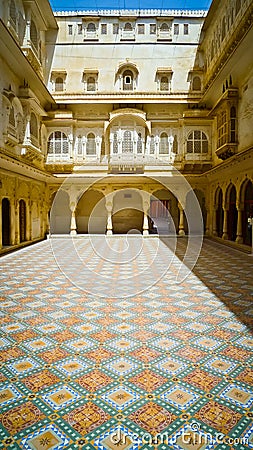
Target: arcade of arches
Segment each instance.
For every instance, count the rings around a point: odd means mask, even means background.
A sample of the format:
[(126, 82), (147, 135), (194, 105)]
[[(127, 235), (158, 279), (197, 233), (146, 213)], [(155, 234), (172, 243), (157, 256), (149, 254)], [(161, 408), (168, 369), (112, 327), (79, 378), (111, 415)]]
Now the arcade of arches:
[(184, 204), (180, 204), (173, 193), (159, 186), (151, 192), (147, 192), (130, 187), (126, 187), (107, 192), (95, 187), (84, 192), (71, 204), (69, 192), (62, 189), (55, 192), (51, 198), (51, 205), (44, 213), (44, 219), (40, 220), (40, 209), (36, 201), (31, 201), (25, 197), (14, 200), (7, 196), (3, 196), (1, 205), (2, 237), (2, 247), (4, 248), (44, 237), (47, 232), (54, 234), (84, 234), (88, 233), (103, 234), (120, 234), (137, 232), (145, 234), (151, 234), (155, 232), (159, 234), (175, 234), (184, 235), (189, 233), (189, 221), (193, 224), (194, 220), (191, 205), (191, 197), (196, 196), (201, 210), (203, 221), (203, 228), (198, 224), (192, 226), (190, 233), (202, 233), (203, 229), (205, 234), (240, 244), (252, 246), (252, 231), (248, 219), (253, 217), (253, 184), (251, 180), (246, 178), (239, 186), (232, 183), (225, 187), (218, 186), (213, 192), (213, 202), (210, 202), (204, 189), (195, 188), (187, 194)]
[[(219, 186), (214, 191), (212, 208), (209, 205), (204, 190), (197, 188), (187, 194), (185, 204), (181, 205), (173, 193), (161, 187), (155, 189), (145, 197), (145, 191), (126, 187), (122, 189), (115, 190), (109, 194), (98, 188), (94, 187), (82, 193), (71, 206), (69, 193), (62, 188), (52, 195), (51, 206), (47, 212), (47, 224), (43, 223), (38, 229), (39, 214), (35, 212), (36, 202), (32, 202), (22, 197), (14, 202), (11, 198), (5, 197), (2, 200), (2, 245), (4, 247), (24, 242), (40, 236), (40, 229), (48, 233), (50, 221), (50, 233), (55, 234), (80, 234), (93, 233), (122, 234), (135, 231), (146, 234), (153, 232), (155, 226), (159, 234), (177, 233), (183, 235), (188, 233), (188, 221), (192, 222), (191, 196), (196, 196), (202, 213), (204, 231), (208, 235), (251, 246), (252, 233), (247, 219), (253, 216), (253, 182), (246, 178), (239, 187), (231, 183), (224, 189)], [(203, 231), (197, 227), (192, 227), (191, 232), (196, 233)]]

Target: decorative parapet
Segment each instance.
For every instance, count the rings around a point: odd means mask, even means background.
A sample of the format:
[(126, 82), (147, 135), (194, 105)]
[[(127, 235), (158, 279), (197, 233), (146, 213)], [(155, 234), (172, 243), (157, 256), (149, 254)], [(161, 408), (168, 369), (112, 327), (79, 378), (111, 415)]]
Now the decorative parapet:
[(197, 17), (204, 18), (207, 14), (207, 10), (201, 9), (197, 10), (181, 9), (99, 9), (97, 10), (89, 10), (67, 11), (54, 11), (54, 15), (57, 17), (64, 16), (115, 16), (122, 17), (126, 16), (143, 17), (150, 17), (148, 16), (157, 17)]

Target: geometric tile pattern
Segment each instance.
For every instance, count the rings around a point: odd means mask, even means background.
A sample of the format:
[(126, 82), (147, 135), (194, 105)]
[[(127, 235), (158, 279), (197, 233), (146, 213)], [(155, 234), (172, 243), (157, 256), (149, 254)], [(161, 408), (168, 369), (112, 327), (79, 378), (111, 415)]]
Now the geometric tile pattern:
[[(95, 274), (101, 274), (100, 283), (96, 285), (92, 276), (87, 279), (87, 290), (81, 289), (78, 283), (66, 277), (56, 264), (50, 242), (45, 241), (3, 257), (0, 278), (0, 409), (0, 449), (51, 449), (129, 449), (219, 449), (223, 450), (253, 448), (252, 414), (253, 396), (253, 339), (250, 330), (252, 323), (252, 257), (208, 240), (204, 241), (199, 258), (192, 272), (180, 283), (176, 283), (176, 276), (187, 247), (187, 238), (178, 239), (175, 256), (170, 249), (170, 240), (164, 238), (157, 247), (157, 237), (143, 239), (143, 258), (138, 266), (134, 260), (126, 265), (112, 263), (109, 268), (101, 258), (98, 262), (87, 238), (75, 240), (79, 252), (83, 252), (81, 261), (87, 260)], [(68, 239), (59, 239), (58, 245), (76, 280), (83, 267), (76, 267), (66, 249)], [(220, 432), (230, 443), (205, 440), (205, 433), (213, 437)], [(112, 287), (107, 296), (100, 296), (100, 288), (109, 279)], [(130, 283), (132, 289), (140, 283), (142, 287), (137, 294), (128, 296)], [(119, 237), (112, 237), (110, 243), (118, 248), (122, 245)], [(123, 294), (120, 298), (113, 295), (116, 282)], [(192, 442), (198, 438), (197, 445), (185, 445), (185, 434)], [(168, 270), (164, 273), (164, 261), (169, 261)], [(124, 277), (117, 277), (120, 270), (125, 270)], [(150, 286), (150, 277), (157, 280)], [(153, 265), (154, 253), (157, 259)]]

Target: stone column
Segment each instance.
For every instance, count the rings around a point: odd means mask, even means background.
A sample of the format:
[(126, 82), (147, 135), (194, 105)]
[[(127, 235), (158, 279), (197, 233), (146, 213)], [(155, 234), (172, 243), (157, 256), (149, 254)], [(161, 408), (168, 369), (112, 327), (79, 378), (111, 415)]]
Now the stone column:
[[(16, 242), (18, 237), (19, 237), (19, 231), (16, 230), (16, 214), (17, 213), (16, 208), (15, 202), (14, 200), (10, 200), (10, 243), (11, 245), (15, 245)], [(17, 231), (18, 234), (16, 236), (16, 231)]]
[(112, 235), (113, 233), (112, 215), (113, 203), (113, 194), (108, 194), (106, 197), (106, 202), (105, 204), (107, 212), (107, 222), (106, 231), (106, 235)]
[(143, 236), (148, 236), (149, 234), (149, 227), (148, 216), (148, 212), (150, 205), (150, 194), (147, 192), (142, 192), (142, 197), (143, 211), (144, 215), (143, 216)]
[(30, 241), (31, 239), (32, 241), (32, 206), (33, 202), (29, 200), (26, 203), (26, 240)]
[(217, 209), (215, 208), (213, 209), (212, 226), (212, 234), (213, 236), (217, 236)]
[[(19, 201), (17, 201), (13, 203), (13, 207), (15, 212), (15, 242), (14, 242), (16, 245), (20, 243), (20, 216)], [(11, 207), (12, 209), (12, 204)]]
[(238, 204), (236, 205), (238, 213), (237, 224), (237, 231), (236, 242), (240, 244), (241, 243), (243, 243), (242, 223), (242, 219), (243, 211), (242, 205)]
[(205, 235), (208, 236), (210, 235), (210, 213), (209, 209), (206, 209), (206, 226)]
[(228, 209), (225, 207), (223, 207), (224, 213), (223, 231), (222, 238), (223, 240), (227, 240), (228, 238)]
[(184, 224), (184, 210), (181, 204), (179, 203), (178, 202), (179, 213), (180, 211), (179, 226), (179, 230), (178, 234), (181, 235), (185, 235)]
[(70, 235), (72, 235), (72, 236), (77, 234), (77, 230), (76, 219), (75, 213), (76, 207), (76, 203), (72, 202), (70, 204), (71, 215), (70, 230)]

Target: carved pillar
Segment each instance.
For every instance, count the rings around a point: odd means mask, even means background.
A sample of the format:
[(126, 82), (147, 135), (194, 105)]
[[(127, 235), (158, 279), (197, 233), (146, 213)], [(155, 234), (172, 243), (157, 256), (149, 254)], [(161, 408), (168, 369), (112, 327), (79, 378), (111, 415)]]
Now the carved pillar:
[(16, 215), (18, 215), (18, 213), (16, 209), (15, 201), (11, 199), (10, 204), (10, 243), (11, 245), (15, 245), (16, 241), (16, 237), (18, 239), (18, 235), (16, 236)]
[(26, 236), (27, 240), (32, 240), (32, 209), (33, 203), (32, 201), (28, 201), (27, 204), (27, 209), (26, 207), (27, 213), (27, 234)]
[(238, 204), (236, 205), (238, 213), (237, 226), (237, 231), (236, 242), (240, 244), (241, 243), (243, 243), (242, 223), (243, 208), (241, 204)]
[(145, 236), (149, 235), (149, 227), (148, 216), (148, 212), (150, 205), (150, 194), (147, 192), (142, 192), (142, 196), (143, 212), (144, 213), (143, 218), (143, 236)]
[(76, 216), (75, 217), (76, 204), (75, 202), (71, 202), (70, 205), (71, 214), (70, 231), (70, 235), (76, 235), (77, 233)]
[[(15, 219), (15, 239), (14, 244), (16, 244), (16, 245), (20, 243), (20, 208), (19, 201), (15, 201), (13, 204)], [(11, 207), (12, 209), (12, 204)]]
[(107, 212), (107, 220), (106, 231), (106, 235), (112, 235), (113, 233), (112, 213), (113, 207), (113, 201), (114, 193), (110, 193), (106, 195), (106, 201), (105, 205)]
[(179, 224), (179, 230), (178, 234), (181, 235), (185, 235), (184, 224), (184, 210), (181, 204), (179, 203), (178, 202), (179, 213), (180, 211)]
[(224, 215), (223, 230), (222, 239), (227, 240), (228, 238), (228, 210), (225, 206), (223, 209), (224, 211)]
[(217, 236), (217, 208), (215, 208), (213, 209), (212, 226), (212, 234), (213, 236)]
[(210, 235), (210, 213), (209, 209), (206, 209), (206, 224), (205, 235), (208, 236)]

